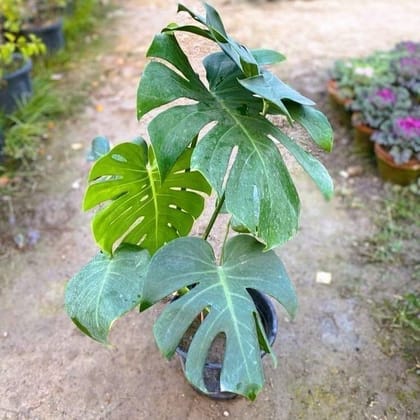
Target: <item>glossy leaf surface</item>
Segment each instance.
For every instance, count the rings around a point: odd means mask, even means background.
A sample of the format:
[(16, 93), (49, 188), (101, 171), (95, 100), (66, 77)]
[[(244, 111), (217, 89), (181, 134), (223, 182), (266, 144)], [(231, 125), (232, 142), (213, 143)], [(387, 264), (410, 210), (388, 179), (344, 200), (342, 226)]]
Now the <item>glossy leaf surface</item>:
[[(299, 198), (283, 160), (276, 146), (268, 136), (272, 125), (261, 115), (263, 101), (238, 83), (237, 78), (242, 75), (236, 64), (222, 53), (211, 54), (204, 62), (210, 90), (203, 85), (187, 63), (182, 63), (179, 45), (172, 34), (160, 34), (155, 39), (150, 50), (157, 58), (163, 58), (169, 50), (166, 59), (184, 74), (184, 78), (162, 63), (154, 62), (148, 65), (143, 75), (138, 92), (138, 108), (140, 116), (155, 106), (162, 105), (185, 96), (198, 102), (190, 105), (177, 105), (162, 112), (148, 125), (161, 175), (165, 176), (179, 155), (208, 123), (217, 122), (199, 141), (192, 157), (192, 168), (199, 170), (220, 195), (226, 187), (226, 209), (242, 224), (264, 241), (270, 249), (290, 239), (298, 228)], [(228, 169), (231, 155), (237, 151), (232, 167)], [(167, 77), (176, 83), (164, 83), (162, 77)], [(156, 78), (156, 70), (162, 76)]]
[(162, 182), (151, 150), (146, 144), (124, 143), (118, 145), (94, 164), (89, 175), (89, 182), (84, 201), (84, 209), (88, 210), (102, 204), (106, 205), (94, 215), (92, 225), (94, 236), (101, 249), (110, 254), (122, 242), (141, 246), (152, 254), (163, 244), (177, 237), (187, 235), (190, 231), (194, 221), (202, 212), (204, 205), (203, 193), (210, 194), (210, 187), (201, 174), (190, 170), (191, 149), (186, 149), (179, 157), (164, 181)]

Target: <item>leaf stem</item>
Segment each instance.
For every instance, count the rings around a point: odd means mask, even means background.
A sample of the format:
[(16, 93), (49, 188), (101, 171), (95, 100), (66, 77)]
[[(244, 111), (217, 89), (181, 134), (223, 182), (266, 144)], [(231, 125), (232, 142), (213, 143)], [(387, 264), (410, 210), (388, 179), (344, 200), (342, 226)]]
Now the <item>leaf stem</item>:
[(222, 265), (224, 260), (224, 253), (226, 241), (227, 241), (230, 230), (231, 224), (231, 218), (227, 224), (226, 231), (223, 242), (222, 247), (220, 258), (220, 265)]
[(212, 228), (213, 228), (215, 222), (220, 212), (225, 200), (225, 194), (224, 191), (212, 215), (208, 225), (203, 235), (203, 240), (207, 240), (208, 237)]

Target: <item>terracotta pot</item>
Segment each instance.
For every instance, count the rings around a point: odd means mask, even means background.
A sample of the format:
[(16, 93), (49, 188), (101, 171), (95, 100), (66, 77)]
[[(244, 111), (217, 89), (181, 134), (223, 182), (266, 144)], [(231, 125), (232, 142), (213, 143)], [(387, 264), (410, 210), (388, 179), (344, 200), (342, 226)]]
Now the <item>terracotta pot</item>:
[(357, 114), (353, 114), (352, 119), (352, 123), (354, 131), (353, 133), (354, 141), (356, 152), (367, 155), (373, 155), (374, 151), (374, 142), (372, 142), (371, 137), (375, 130), (371, 127), (359, 121)]
[(335, 110), (340, 123), (348, 127), (351, 127), (351, 112), (347, 109), (351, 102), (351, 99), (341, 97), (339, 94), (337, 81), (332, 79), (327, 82), (327, 89), (332, 106)]
[(416, 159), (413, 159), (403, 164), (397, 164), (384, 147), (377, 143), (375, 143), (374, 149), (377, 161), (379, 174), (383, 180), (396, 184), (403, 185), (408, 185), (417, 180), (420, 174), (420, 161)]

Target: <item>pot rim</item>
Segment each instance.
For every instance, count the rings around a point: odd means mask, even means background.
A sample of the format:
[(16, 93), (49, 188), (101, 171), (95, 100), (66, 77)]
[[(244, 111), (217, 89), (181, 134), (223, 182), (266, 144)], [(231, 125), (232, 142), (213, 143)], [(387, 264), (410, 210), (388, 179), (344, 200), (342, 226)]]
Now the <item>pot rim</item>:
[(394, 168), (398, 169), (402, 169), (415, 171), (420, 170), (420, 162), (416, 159), (412, 159), (407, 162), (401, 164), (397, 164), (392, 157), (385, 147), (378, 143), (375, 143), (374, 150), (377, 157), (379, 159), (388, 165)]
[(18, 53), (14, 53), (13, 56), (14, 59), (22, 59), (23, 63), (21, 67), (14, 71), (10, 73), (5, 73), (2, 77), (2, 79), (7, 80), (8, 80), (12, 79), (21, 75), (21, 74), (28, 73), (32, 70), (32, 60), (29, 58), (25, 58), (22, 54)]
[(46, 32), (57, 29), (63, 25), (63, 16), (62, 18), (61, 16), (56, 19), (44, 25), (45, 24), (38, 25), (30, 24), (22, 28), (22, 33), (26, 34), (29, 33), (33, 33)]

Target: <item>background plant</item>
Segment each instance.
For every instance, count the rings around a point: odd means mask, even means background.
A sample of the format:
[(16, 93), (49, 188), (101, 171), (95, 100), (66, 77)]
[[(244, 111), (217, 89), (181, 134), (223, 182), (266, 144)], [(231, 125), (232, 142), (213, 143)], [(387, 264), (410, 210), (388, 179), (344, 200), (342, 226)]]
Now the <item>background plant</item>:
[(39, 38), (33, 35), (26, 37), (19, 34), (21, 26), (21, 8), (23, 4), (22, 0), (3, 0), (0, 4), (0, 14), (3, 18), (1, 27), (3, 35), (0, 41), (0, 79), (7, 73), (13, 71), (23, 64), (16, 59), (15, 53), (20, 53), (24, 59), (41, 54), (45, 52), (45, 47)]
[(375, 86), (367, 88), (363, 87), (356, 87), (355, 92), (355, 97), (350, 106), (350, 110), (354, 112), (358, 112), (358, 122), (367, 125), (372, 128), (377, 129), (385, 122), (391, 118), (393, 114), (403, 113), (408, 111), (412, 105), (409, 91), (402, 87), (397, 87), (384, 85), (382, 86)]
[(355, 95), (355, 91), (357, 87), (370, 87), (374, 85), (392, 85), (395, 81), (395, 75), (390, 70), (390, 65), (391, 61), (402, 54), (399, 50), (397, 51), (377, 51), (366, 57), (360, 58), (354, 58), (336, 61), (331, 72), (331, 77), (337, 81), (339, 94), (342, 98), (353, 99)]
[(384, 146), (389, 152), (397, 164), (401, 164), (407, 162), (411, 159), (420, 160), (420, 109), (412, 109), (401, 115), (396, 115), (391, 119), (385, 122), (381, 126), (379, 130), (372, 134), (372, 140)]

